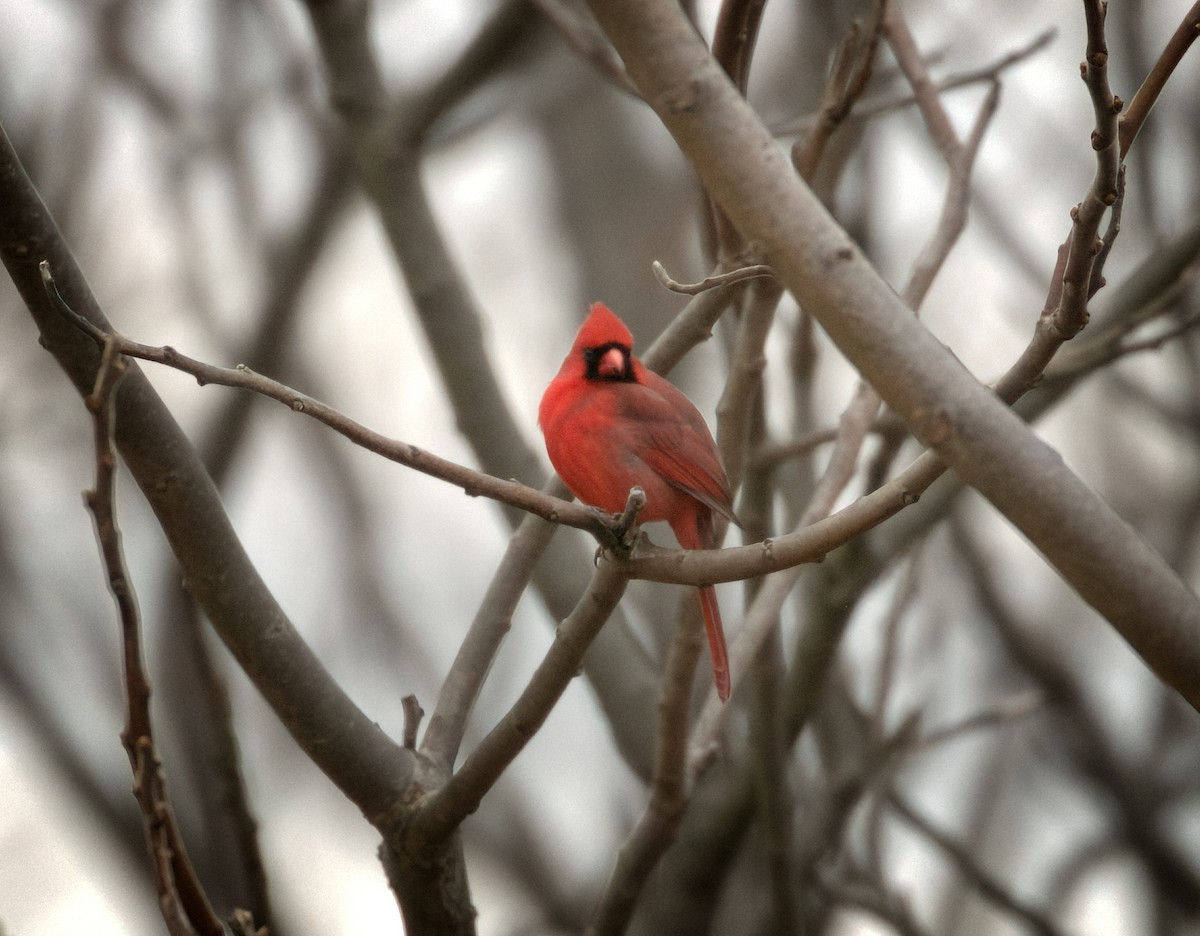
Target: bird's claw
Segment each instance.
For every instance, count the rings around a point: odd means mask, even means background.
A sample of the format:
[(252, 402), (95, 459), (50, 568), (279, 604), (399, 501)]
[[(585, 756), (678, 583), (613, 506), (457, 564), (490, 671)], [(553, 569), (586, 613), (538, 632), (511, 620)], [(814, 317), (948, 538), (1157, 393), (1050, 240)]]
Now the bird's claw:
[(626, 526), (622, 523), (623, 514), (610, 513), (594, 507), (588, 507), (589, 511), (596, 521), (595, 534), (600, 543), (596, 551), (595, 560), (597, 564), (604, 553), (609, 550), (618, 555), (628, 556), (640, 532), (636, 526)]
[(631, 490), (624, 510), (618, 514), (606, 512), (594, 507), (589, 508), (598, 523), (598, 537), (601, 541), (595, 558), (596, 564), (607, 549), (624, 558), (630, 555), (642, 535), (637, 523), (637, 516), (645, 503), (645, 492), (639, 487), (635, 486)]
[[(599, 552), (604, 551), (605, 545), (622, 558), (628, 558), (642, 535), (642, 530), (637, 525), (637, 515), (646, 504), (646, 492), (636, 486), (629, 488), (629, 498), (625, 503), (625, 509), (619, 514), (600, 514), (600, 524), (610, 536), (611, 540), (601, 547)], [(600, 562), (598, 553), (595, 562)]]

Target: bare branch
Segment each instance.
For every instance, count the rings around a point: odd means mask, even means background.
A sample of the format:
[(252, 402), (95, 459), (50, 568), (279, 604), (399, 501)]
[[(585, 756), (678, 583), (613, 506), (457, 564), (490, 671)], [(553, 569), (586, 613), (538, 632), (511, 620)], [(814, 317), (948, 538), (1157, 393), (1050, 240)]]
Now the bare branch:
[(766, 4), (765, 0), (724, 0), (718, 13), (712, 44), (713, 56), (724, 68), (743, 95), (747, 92), (751, 64)]
[(696, 602), (689, 594), (681, 603), (663, 680), (662, 695), (659, 702), (658, 738), (649, 800), (645, 810), (623, 845), (587, 931), (590, 936), (618, 936), (626, 931), (639, 895), (659, 859), (674, 840), (676, 831), (688, 805), (688, 790), (684, 771), (689, 706), (697, 661), (702, 648)]
[[(386, 809), (413, 766), (398, 747), (349, 699), (297, 633), (257, 573), (234, 532), (213, 485), (190, 444), (140, 370), (131, 365), (115, 399), (115, 445), (156, 514), (182, 568), (190, 590), (240, 664), (300, 746), (343, 792), (369, 816)], [(100, 360), (98, 346), (54, 308), (37, 265), (48, 258), (57, 288), (68, 305), (106, 333), (111, 330), (62, 237), (20, 163), (6, 134), (0, 131), (0, 201), (11, 209), (0, 214), (0, 256), (40, 331), (43, 343), (82, 394), (91, 393)]]
[(452, 770), (467, 726), (467, 722), (504, 636), (510, 628), (512, 615), (532, 575), (537, 561), (555, 530), (554, 526), (531, 515), (526, 517), (513, 535), (445, 679), (421, 746), (421, 751), (448, 776)]
[(404, 697), (402, 701), (404, 712), (404, 732), (403, 743), (405, 748), (409, 750), (415, 750), (420, 722), (425, 713), (416, 696), (411, 694)]
[[(1108, 254), (1097, 234), (1104, 213), (1118, 202), (1121, 186), (1117, 117), (1122, 105), (1109, 88), (1107, 77), (1107, 49), (1104, 34), (1104, 6), (1101, 0), (1084, 0), (1088, 34), (1086, 56), (1080, 70), (1092, 100), (1096, 123), (1091, 139), (1097, 162), (1093, 180), (1083, 200), (1071, 210), (1072, 226), (1066, 241), (1060, 247), (1045, 303), (1030, 341), (1018, 359), (995, 385), (997, 396), (1010, 404), (1039, 378), (1064, 341), (1074, 337), (1088, 322), (1088, 299), (1101, 280), (1097, 262), (1102, 250)], [(1111, 229), (1114, 238), (1118, 226)]]
[[(356, 444), (389, 460), (456, 485), (470, 496), (484, 496), (537, 514), (543, 518), (593, 532), (603, 539), (611, 528), (586, 508), (545, 494), (514, 481), (504, 481), (442, 458), (413, 445), (389, 439), (358, 423), (328, 405), (241, 365), (230, 368), (209, 364), (184, 355), (172, 347), (144, 345), (118, 334), (103, 332), (62, 304), (58, 308), (91, 337), (112, 342), (119, 354), (164, 365), (194, 376), (201, 386), (212, 384), (248, 390), (277, 401), (330, 427)], [(53, 277), (44, 265), (47, 288), (56, 296)]]
[(899, 4), (887, 2), (883, 14), (883, 29), (898, 63), (913, 92), (914, 99), (932, 139), (945, 160), (950, 164), (960, 146), (959, 140), (947, 113), (941, 104), (939, 95), (931, 78)]
[(671, 277), (660, 262), (656, 260), (652, 262), (652, 270), (655, 276), (664, 287), (672, 291), (688, 295), (693, 295), (722, 286), (757, 277), (765, 277), (772, 276), (772, 271), (767, 265), (755, 264), (712, 275), (696, 283), (688, 284), (678, 282)]
[(400, 829), (405, 847), (411, 854), (419, 856), (431, 845), (452, 835), (462, 821), (476, 809), (483, 797), (541, 726), (573, 678), (578, 674), (585, 652), (621, 598), (628, 580), (620, 564), (603, 561), (597, 568), (590, 586), (570, 616), (559, 626), (554, 642), (514, 705), (470, 754), (458, 772), (442, 787), (415, 806), (411, 819), (405, 818)]
[(792, 147), (791, 158), (797, 171), (806, 182), (811, 182), (827, 145), (833, 134), (849, 115), (867, 86), (874, 64), (886, 0), (875, 0), (866, 24), (855, 18), (840, 45), (824, 89), (819, 110), (812, 123)]
[(113, 395), (127, 365), (113, 343), (106, 341), (94, 390), (85, 401), (94, 419), (96, 486), (84, 496), (87, 506), (94, 518), (99, 546), (121, 624), (126, 700), (126, 724), (121, 736), (134, 774), (134, 793), (140, 808), (163, 920), (172, 936), (221, 936), (223, 929), (188, 857), (167, 791), (154, 742), (150, 714), (150, 685), (143, 663), (140, 613), (134, 587), (125, 562), (115, 510), (115, 480), (116, 458), (112, 445)]
[(1195, 2), (1187, 12), (1171, 37), (1159, 58), (1133, 97), (1126, 112), (1120, 119), (1120, 157), (1124, 159), (1158, 99), (1174, 70), (1200, 33), (1200, 2)]
[(637, 96), (638, 92), (630, 80), (622, 62), (606, 38), (597, 28), (594, 22), (586, 20), (573, 8), (562, 0), (533, 0), (534, 4), (544, 17), (554, 26), (573, 49), (620, 89)]
[(915, 100), (933, 139), (949, 168), (950, 174), (937, 228), (915, 263), (903, 296), (906, 304), (914, 310), (919, 309), (928, 290), (965, 226), (969, 199), (970, 182), (976, 157), (984, 135), (995, 113), (999, 98), (999, 82), (993, 80), (965, 143), (960, 142), (898, 4), (889, 3), (884, 14), (884, 31), (902, 70), (912, 86)]
[(947, 834), (936, 828), (897, 792), (893, 791), (887, 800), (898, 815), (937, 846), (951, 861), (956, 869), (991, 903), (1003, 911), (1019, 919), (1034, 932), (1044, 936), (1065, 936), (1051, 920), (1048, 915), (1032, 907), (1015, 895), (1003, 884), (979, 866), (974, 857)]
[(1123, 102), (1112, 93), (1108, 83), (1107, 70), (1108, 54), (1104, 32), (1105, 8), (1102, 0), (1085, 0), (1084, 6), (1087, 22), (1087, 49), (1081, 72), (1092, 100), (1096, 123), (1091, 143), (1096, 153), (1097, 167), (1091, 188), (1083, 200), (1072, 212), (1073, 224), (1059, 302), (1052, 315), (1053, 327), (1066, 338), (1071, 338), (1087, 323), (1088, 286), (1092, 279), (1095, 260), (1102, 248), (1097, 233), (1104, 214), (1117, 201), (1120, 158), (1117, 121)]
[(1000, 86), (996, 81), (990, 86), (966, 141), (960, 145), (956, 140), (950, 151), (945, 153), (950, 169), (950, 175), (937, 228), (914, 263), (910, 278), (902, 294), (907, 305), (915, 310), (919, 309), (937, 274), (941, 269), (965, 227), (970, 199), (970, 184), (977, 155), (985, 133), (996, 111), (999, 102)]
[[(1028, 42), (991, 63), (978, 68), (949, 75), (934, 82), (933, 88), (938, 94), (979, 83), (992, 83), (997, 80), (1002, 72), (1032, 56), (1046, 47), (1056, 38), (1057, 31), (1051, 28), (1044, 31)], [(867, 97), (856, 103), (852, 111), (845, 116), (848, 121), (859, 121), (915, 104), (917, 99), (913, 92), (903, 94)], [(811, 126), (821, 119), (821, 113), (805, 116), (774, 128), (777, 134), (784, 135), (809, 133)]]
[(686, 16), (666, 0), (650, 0), (632, 7), (612, 0), (592, 0), (592, 7), (634, 79), (697, 170), (712, 198), (745, 234), (761, 246), (764, 260), (923, 443), (931, 446), (1021, 530), (1085, 600), (1098, 609), (1167, 682), (1200, 707), (1200, 601), (1177, 575), (1037, 437), (917, 322), (779, 155), (770, 133), (709, 55)]

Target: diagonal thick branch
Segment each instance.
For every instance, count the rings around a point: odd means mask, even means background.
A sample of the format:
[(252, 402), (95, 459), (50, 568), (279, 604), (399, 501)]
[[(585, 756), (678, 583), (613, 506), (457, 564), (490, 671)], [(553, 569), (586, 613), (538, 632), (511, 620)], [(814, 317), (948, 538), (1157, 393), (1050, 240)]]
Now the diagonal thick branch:
[[(114, 414), (116, 447), (159, 520), (191, 591), (228, 647), (299, 745), (345, 794), (369, 817), (387, 810), (413, 770), (412, 756), (390, 740), (345, 694), (296, 631), (259, 576), (232, 527), (213, 484), (189, 442), (142, 372), (131, 364), (116, 393)], [(101, 358), (94, 340), (52, 308), (38, 268), (39, 259), (48, 259), (65, 301), (102, 331), (111, 330), (62, 236), (25, 172), (5, 132), (0, 132), (0, 221), (0, 256), (40, 331), (41, 340), (83, 396), (91, 392)]]
[(592, 0), (591, 6), (643, 94), (692, 163), (710, 194), (746, 238), (761, 245), (764, 260), (913, 432), (1020, 529), (1072, 587), (1117, 629), (1164, 681), (1200, 708), (1200, 601), (1159, 556), (987, 388), (979, 382), (917, 321), (786, 162), (766, 127), (725, 76), (679, 8), (665, 1)]

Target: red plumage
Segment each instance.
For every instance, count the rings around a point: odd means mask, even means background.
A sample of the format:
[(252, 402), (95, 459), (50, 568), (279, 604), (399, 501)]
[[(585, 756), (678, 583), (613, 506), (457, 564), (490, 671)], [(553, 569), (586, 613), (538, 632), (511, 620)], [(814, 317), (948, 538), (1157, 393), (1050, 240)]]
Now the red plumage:
[[(683, 549), (702, 549), (714, 547), (713, 513), (734, 519), (731, 494), (717, 447), (701, 414), (683, 393), (657, 374), (646, 370), (632, 352), (632, 335), (622, 321), (603, 304), (595, 302), (559, 372), (545, 392), (539, 408), (539, 418), (551, 462), (564, 482), (581, 501), (611, 513), (623, 511), (630, 488), (637, 485), (646, 492), (646, 504), (639, 516), (641, 522), (667, 520)], [(725, 701), (730, 691), (727, 651), (715, 591), (710, 585), (699, 588), (718, 694)]]

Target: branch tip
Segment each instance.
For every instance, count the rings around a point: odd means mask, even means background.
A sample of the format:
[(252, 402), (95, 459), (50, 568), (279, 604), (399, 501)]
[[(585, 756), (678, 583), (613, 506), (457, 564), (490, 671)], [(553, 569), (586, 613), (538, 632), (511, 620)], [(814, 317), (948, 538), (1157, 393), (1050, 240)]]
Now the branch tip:
[(402, 699), (404, 715), (404, 728), (403, 743), (405, 748), (409, 750), (415, 750), (419, 727), (425, 713), (415, 695), (409, 694)]
[(652, 264), (652, 271), (660, 283), (669, 290), (686, 295), (697, 295), (706, 291), (752, 278), (759, 277), (774, 276), (773, 270), (767, 264), (753, 264), (710, 276), (698, 282), (689, 284), (677, 281), (668, 274), (661, 262), (654, 260)]

